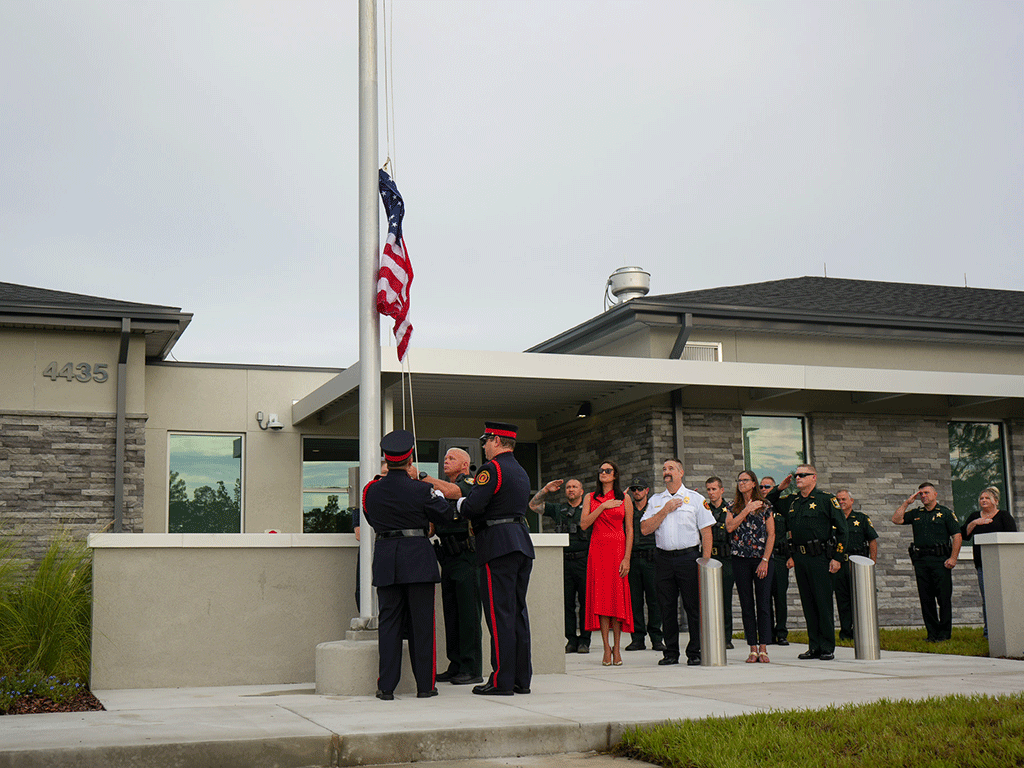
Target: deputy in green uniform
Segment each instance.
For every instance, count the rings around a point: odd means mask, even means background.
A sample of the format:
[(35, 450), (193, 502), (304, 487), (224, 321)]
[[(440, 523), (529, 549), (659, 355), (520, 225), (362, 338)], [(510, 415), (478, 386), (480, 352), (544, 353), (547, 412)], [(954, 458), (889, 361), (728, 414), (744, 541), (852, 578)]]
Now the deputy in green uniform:
[[(436, 526), (435, 532), (438, 538), (435, 549), (441, 570), (441, 594), (445, 629), (446, 653), (449, 663), (446, 670), (435, 675), (438, 682), (447, 681), (455, 685), (482, 683), (482, 651), (481, 606), (478, 569), (475, 551), (475, 539), (466, 520)], [(442, 466), (447, 482), (427, 476), (421, 477), (452, 501), (468, 496), (474, 487), (474, 479), (470, 473), (470, 456), (464, 449), (452, 448), (446, 452)]]
[(799, 654), (798, 659), (834, 660), (835, 631), (832, 601), (832, 575), (839, 570), (841, 560), (846, 559), (847, 533), (847, 522), (833, 494), (816, 489), (817, 473), (812, 465), (801, 465), (792, 476), (788, 476), (778, 487), (784, 491), (794, 479), (798, 492), (784, 499), (783, 506), (790, 537), (795, 576), (809, 636), (809, 646), (806, 652)]
[(727, 514), (731, 508), (731, 504), (723, 499), (724, 491), (723, 481), (718, 476), (712, 476), (705, 481), (707, 495), (705, 506), (714, 515), (715, 523), (712, 527), (712, 557), (722, 563), (723, 612), (724, 620), (724, 630), (727, 649), (733, 649), (733, 603), (734, 581), (730, 539), (725, 525)]
[[(585, 629), (587, 559), (589, 551), (590, 531), (581, 527), (583, 492), (582, 483), (574, 477), (566, 481), (560, 479), (549, 482), (529, 501), (529, 508), (537, 514), (552, 518), (555, 524), (554, 533), (569, 533), (569, 545), (563, 548), (564, 628), (567, 641), (565, 652), (586, 654), (590, 651), (591, 633)], [(556, 503), (544, 502), (547, 497), (562, 487), (564, 481), (566, 503)]]
[(794, 566), (790, 551), (787, 527), (782, 503), (774, 479), (769, 476), (761, 479), (760, 489), (772, 505), (774, 512), (775, 538), (773, 553), (773, 569), (771, 595), (769, 606), (772, 625), (772, 633), (774, 644), (788, 647), (788, 598), (789, 572)]
[[(835, 494), (848, 526), (847, 556), (857, 555), (870, 557), (873, 562), (877, 562), (877, 542), (878, 536), (869, 517), (861, 512), (853, 509), (854, 499), (848, 490), (842, 489)], [(851, 574), (851, 567), (848, 559), (840, 561), (840, 570), (833, 575), (833, 582), (836, 604), (840, 620), (839, 640), (854, 640)]]
[[(895, 511), (891, 521), (898, 525), (913, 525), (914, 542), (908, 550), (914, 566), (921, 608), (929, 642), (940, 642), (950, 639), (952, 626), (952, 583), (951, 572), (956, 565), (962, 541), (959, 520), (953, 511), (937, 503), (937, 493), (933, 484), (926, 482)], [(921, 499), (922, 506), (906, 511), (916, 499)]]
[[(638, 476), (633, 478), (628, 488), (633, 504), (633, 526), (634, 536), (630, 563), (629, 580), (634, 626), (630, 644), (625, 647), (627, 651), (646, 650), (645, 637), (650, 636), (653, 650), (664, 651), (660, 609), (657, 597), (655, 560), (656, 554), (655, 534), (642, 535), (640, 531), (640, 521), (647, 508), (649, 493), (649, 484), (646, 479)], [(647, 608), (646, 621), (644, 611), (645, 600)]]

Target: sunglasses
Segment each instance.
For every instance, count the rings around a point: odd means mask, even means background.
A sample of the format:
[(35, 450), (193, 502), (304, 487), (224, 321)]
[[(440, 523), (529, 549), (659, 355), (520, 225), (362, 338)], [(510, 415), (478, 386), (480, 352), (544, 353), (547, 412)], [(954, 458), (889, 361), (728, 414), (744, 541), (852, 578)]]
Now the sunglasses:
[(816, 474), (812, 473), (802, 472), (804, 473), (795, 473), (794, 476), (796, 478), (804, 478), (816, 476), (814, 475)]
[(759, 488), (764, 489), (770, 489), (774, 487), (770, 484), (761, 484), (760, 483)]
[(614, 472), (614, 469), (610, 468), (603, 468), (603, 467), (599, 469), (599, 474), (610, 474)]
[(641, 492), (646, 489), (646, 486), (631, 486), (627, 489), (631, 492), (637, 492), (637, 493)]

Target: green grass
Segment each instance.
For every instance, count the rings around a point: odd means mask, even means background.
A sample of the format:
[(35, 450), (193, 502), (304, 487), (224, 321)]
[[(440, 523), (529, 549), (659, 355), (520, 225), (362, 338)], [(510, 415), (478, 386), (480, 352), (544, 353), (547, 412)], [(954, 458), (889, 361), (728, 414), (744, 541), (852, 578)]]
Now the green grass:
[[(925, 629), (892, 629), (880, 628), (879, 633), (880, 648), (884, 651), (892, 651), (973, 656), (989, 656), (988, 640), (983, 637), (983, 628), (963, 627), (953, 627), (951, 640), (938, 643), (926, 643), (927, 634)], [(789, 632), (788, 641), (794, 645), (807, 644), (808, 640), (806, 631)], [(854, 647), (853, 641), (837, 641), (837, 647)]]
[(914, 701), (882, 701), (864, 705), (850, 705), (814, 710), (760, 713), (736, 717), (673, 722), (627, 732), (614, 753), (672, 768), (739, 768), (749, 766), (771, 766), (775, 768), (864, 768), (879, 766), (890, 768), (1000, 768), (1024, 765), (1024, 694), (1005, 696), (953, 696)]
[(14, 559), (13, 549), (7, 545), (0, 553), (0, 672), (9, 681), (16, 678), (34, 680), (40, 675), (44, 678), (52, 676), (70, 683), (85, 682), (89, 676), (90, 656), (92, 574), (90, 552), (84, 543), (73, 541), (68, 535), (59, 535), (53, 541), (42, 559), (35, 565), (27, 566)]

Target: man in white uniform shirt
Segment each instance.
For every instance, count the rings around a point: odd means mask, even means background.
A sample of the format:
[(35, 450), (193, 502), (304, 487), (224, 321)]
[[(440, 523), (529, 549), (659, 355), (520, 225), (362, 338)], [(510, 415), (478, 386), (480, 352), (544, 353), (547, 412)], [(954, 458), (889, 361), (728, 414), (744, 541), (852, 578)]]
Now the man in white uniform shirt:
[(672, 458), (663, 463), (663, 475), (667, 490), (653, 496), (641, 521), (641, 532), (645, 535), (655, 532), (656, 548), (657, 592), (662, 615), (665, 650), (659, 665), (678, 664), (680, 655), (679, 636), (678, 603), (681, 596), (688, 623), (690, 639), (686, 647), (687, 665), (700, 665), (700, 635), (697, 561), (699, 557), (710, 558), (712, 541), (711, 529), (715, 521), (704, 496), (683, 486), (684, 471), (680, 459)]

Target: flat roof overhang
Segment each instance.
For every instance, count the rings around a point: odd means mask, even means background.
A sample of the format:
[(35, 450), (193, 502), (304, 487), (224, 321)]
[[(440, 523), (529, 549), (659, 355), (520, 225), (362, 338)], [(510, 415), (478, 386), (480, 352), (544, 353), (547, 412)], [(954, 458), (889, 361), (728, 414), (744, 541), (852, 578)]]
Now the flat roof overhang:
[[(950, 409), (1024, 398), (1024, 376), (997, 374), (677, 360), (535, 353), (416, 349), (410, 352), (415, 409), (418, 415), (458, 415), (462, 417), (534, 419), (540, 432), (574, 420), (581, 401), (590, 401), (595, 414), (689, 386), (741, 388), (752, 401), (765, 401), (803, 391), (849, 393), (853, 403), (866, 404), (912, 395), (946, 396)], [(292, 424), (297, 426), (311, 419), (324, 425), (358, 408), (361, 364), (357, 363), (293, 404)], [(381, 391), (400, 381), (402, 369), (394, 347), (381, 348)]]

